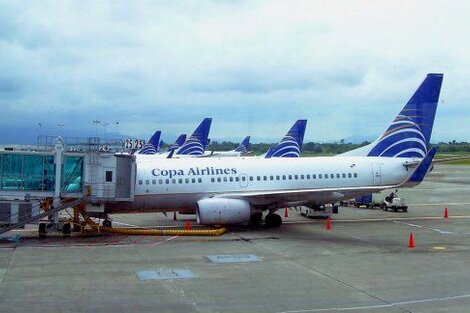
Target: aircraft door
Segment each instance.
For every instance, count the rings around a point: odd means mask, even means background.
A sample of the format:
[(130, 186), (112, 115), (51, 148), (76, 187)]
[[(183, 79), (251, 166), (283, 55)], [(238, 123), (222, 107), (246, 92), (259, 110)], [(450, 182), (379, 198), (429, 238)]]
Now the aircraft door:
[(372, 168), (373, 182), (374, 185), (380, 185), (381, 183), (381, 176), (382, 178), (381, 169), (381, 164), (377, 163), (373, 163), (375, 164), (372, 164)]
[(246, 188), (248, 185), (248, 178), (246, 174), (240, 174), (239, 177), (240, 186), (244, 188)]

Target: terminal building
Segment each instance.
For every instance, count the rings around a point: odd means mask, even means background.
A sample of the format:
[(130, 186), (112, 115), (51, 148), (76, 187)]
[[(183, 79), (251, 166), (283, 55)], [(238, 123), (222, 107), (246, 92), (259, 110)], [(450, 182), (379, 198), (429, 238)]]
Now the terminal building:
[(134, 157), (131, 149), (124, 149), (124, 144), (122, 140), (106, 141), (96, 137), (84, 138), (68, 138), (39, 136), (37, 146), (10, 147), (5, 146), (0, 152), (0, 234), (9, 230), (46, 217), (50, 218), (52, 223), (58, 224), (58, 212), (82, 201), (95, 204), (86, 209), (98, 212), (105, 202), (133, 201), (133, 192), (136, 166)]

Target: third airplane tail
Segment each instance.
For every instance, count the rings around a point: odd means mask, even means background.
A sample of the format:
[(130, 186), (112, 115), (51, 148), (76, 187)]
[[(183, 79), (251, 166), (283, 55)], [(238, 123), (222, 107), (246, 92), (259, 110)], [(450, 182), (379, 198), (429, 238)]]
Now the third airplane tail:
[(303, 141), (307, 120), (297, 120), (286, 135), (279, 144), (270, 151), (271, 152), (266, 154), (265, 158), (274, 157), (299, 157), (302, 150)]

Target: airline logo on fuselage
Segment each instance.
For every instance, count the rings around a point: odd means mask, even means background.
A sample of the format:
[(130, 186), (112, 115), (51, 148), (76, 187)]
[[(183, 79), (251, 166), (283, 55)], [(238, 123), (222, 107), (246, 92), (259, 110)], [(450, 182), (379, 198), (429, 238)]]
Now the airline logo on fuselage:
[(237, 168), (217, 168), (211, 167), (201, 168), (198, 167), (194, 168), (190, 168), (186, 170), (180, 169), (162, 169), (156, 168), (152, 170), (152, 175), (157, 177), (160, 176), (172, 178), (178, 176), (195, 176), (218, 175), (233, 175), (238, 173)]

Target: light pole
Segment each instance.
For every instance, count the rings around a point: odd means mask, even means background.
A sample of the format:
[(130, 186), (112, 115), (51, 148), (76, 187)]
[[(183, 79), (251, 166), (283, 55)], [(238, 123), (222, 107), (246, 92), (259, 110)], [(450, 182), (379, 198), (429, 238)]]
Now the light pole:
[(106, 143), (107, 139), (107, 126), (110, 124), (106, 122), (102, 122), (102, 124), (104, 128), (104, 140)]
[(98, 129), (97, 131), (98, 127), (98, 123), (99, 124), (102, 122), (96, 119), (94, 120), (93, 121), (94, 125), (95, 123), (95, 138), (99, 137), (98, 136)]
[(60, 129), (59, 132), (60, 135), (63, 136), (63, 131), (62, 133), (63, 129), (63, 127), (66, 125), (63, 123), (58, 123), (57, 125), (59, 128)]
[(116, 127), (116, 137), (119, 137), (119, 121), (117, 121), (116, 123), (115, 121)]

